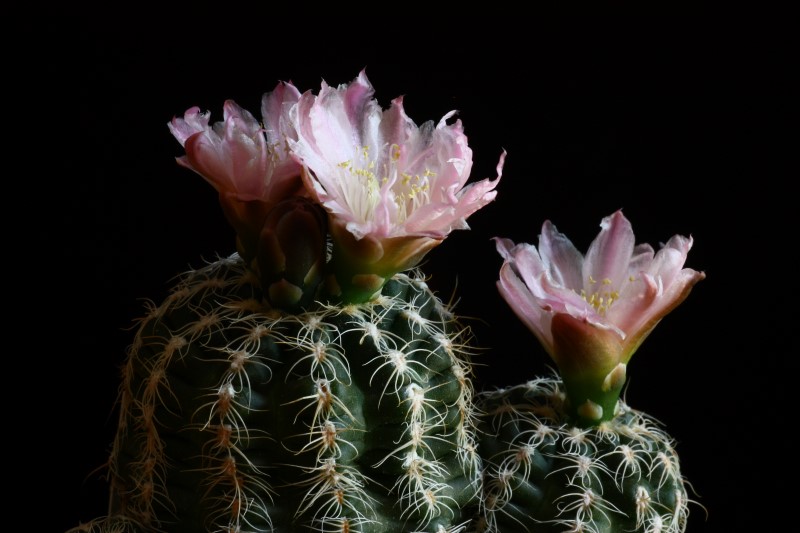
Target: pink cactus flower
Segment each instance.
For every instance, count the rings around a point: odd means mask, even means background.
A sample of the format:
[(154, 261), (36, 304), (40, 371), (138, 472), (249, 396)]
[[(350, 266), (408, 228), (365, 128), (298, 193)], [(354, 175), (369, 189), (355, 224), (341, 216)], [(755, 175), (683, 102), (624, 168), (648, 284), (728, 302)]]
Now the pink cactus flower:
[[(598, 415), (597, 407), (604, 407), (598, 398), (607, 393), (620, 390), (625, 380), (627, 364), (633, 354), (661, 319), (684, 300), (697, 282), (705, 278), (705, 273), (683, 267), (693, 243), (693, 238), (675, 235), (656, 252), (649, 244), (636, 244), (631, 224), (620, 210), (602, 220), (600, 232), (590, 246), (585, 256), (548, 220), (543, 225), (538, 248), (529, 244), (515, 244), (508, 239), (496, 238), (496, 248), (504, 260), (498, 283), (499, 291), (515, 313), (535, 335), (556, 364), (569, 389), (571, 382), (585, 397), (573, 400), (584, 406), (582, 414), (591, 419)], [(599, 387), (596, 399), (587, 389)]]
[(186, 154), (177, 158), (178, 163), (198, 173), (218, 191), (221, 203), (227, 217), (237, 231), (240, 246), (251, 256), (263, 221), (272, 206), (302, 190), (301, 167), (289, 153), (288, 142), (296, 137), (294, 126), (289, 120), (289, 110), (299, 99), (301, 93), (290, 83), (279, 83), (274, 90), (265, 94), (262, 99), (263, 125), (258, 122), (251, 113), (229, 100), (224, 103), (223, 121), (209, 125), (210, 112), (202, 113), (198, 107), (189, 108), (182, 118), (176, 117), (168, 124), (170, 131), (185, 149)]
[(468, 229), (466, 218), (494, 199), (505, 156), (501, 155), (497, 168), (498, 178), (465, 185), (472, 167), (472, 155), (460, 120), (447, 124), (454, 112), (447, 113), (437, 124), (430, 120), (419, 127), (405, 114), (402, 97), (395, 98), (388, 109), (383, 110), (373, 97), (375, 91), (362, 70), (351, 83), (334, 88), (323, 83), (318, 96), (308, 92), (302, 95), (293, 116), (297, 131), (297, 141), (289, 141), (293, 152), (304, 167), (304, 179), (308, 190), (329, 212), (334, 243), (334, 260), (339, 262), (338, 283), (345, 286), (361, 285), (366, 297), (380, 287), (385, 280), (395, 273), (415, 266), (428, 251), (440, 243), (454, 229)]
[(223, 121), (209, 125), (210, 112), (202, 113), (198, 107), (193, 107), (186, 111), (183, 118), (174, 117), (168, 126), (173, 135), (186, 150), (186, 155), (176, 158), (180, 164), (198, 173), (222, 194), (229, 194), (242, 201), (259, 200), (270, 200), (274, 202), (283, 198), (282, 189), (294, 178), (300, 174), (300, 166), (288, 153), (287, 140), (296, 136), (293, 125), (287, 120), (289, 109), (299, 98), (300, 92), (290, 83), (280, 83), (273, 91), (264, 94), (262, 101), (263, 127), (251, 113), (230, 100), (225, 101), (223, 109)]

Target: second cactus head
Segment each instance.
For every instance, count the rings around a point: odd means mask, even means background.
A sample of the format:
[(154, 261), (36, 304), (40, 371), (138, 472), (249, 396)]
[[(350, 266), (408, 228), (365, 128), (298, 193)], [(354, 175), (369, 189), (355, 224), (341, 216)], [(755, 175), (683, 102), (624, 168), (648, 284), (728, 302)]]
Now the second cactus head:
[(537, 247), (497, 238), (497, 248), (503, 259), (498, 287), (508, 304), (539, 340), (557, 366), (559, 375), (482, 393), (477, 397), (481, 455), (484, 461), (482, 514), (476, 527), (480, 532), (534, 531), (551, 532), (572, 531), (652, 533), (682, 533), (686, 529), (689, 499), (673, 440), (653, 418), (628, 406), (620, 398), (629, 360), (658, 322), (688, 295), (692, 287), (706, 275), (683, 266), (693, 240), (676, 234), (657, 252), (648, 244), (636, 244), (630, 222), (618, 211), (602, 220), (601, 230), (584, 256), (550, 221), (544, 223)]

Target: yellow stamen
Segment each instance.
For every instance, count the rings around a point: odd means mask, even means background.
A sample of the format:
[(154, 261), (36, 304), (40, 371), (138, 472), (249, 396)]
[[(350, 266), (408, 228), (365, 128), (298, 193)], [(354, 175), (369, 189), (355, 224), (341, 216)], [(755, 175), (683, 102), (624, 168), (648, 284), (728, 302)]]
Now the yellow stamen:
[[(619, 292), (609, 287), (610, 290), (605, 290), (588, 293), (585, 289), (581, 289), (580, 294), (583, 300), (596, 309), (599, 314), (605, 314), (616, 300), (619, 299)], [(601, 282), (603, 285), (608, 286), (614, 284), (610, 278), (604, 278)], [(598, 283), (591, 274), (588, 278), (588, 283), (593, 284)]]

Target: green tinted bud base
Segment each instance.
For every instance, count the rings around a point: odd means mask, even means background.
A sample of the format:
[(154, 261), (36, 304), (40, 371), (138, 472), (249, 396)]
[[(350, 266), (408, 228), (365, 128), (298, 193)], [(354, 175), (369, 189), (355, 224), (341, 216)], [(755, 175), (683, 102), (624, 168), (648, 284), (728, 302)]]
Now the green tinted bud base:
[(562, 372), (563, 388), (566, 398), (564, 408), (571, 423), (581, 427), (595, 427), (614, 418), (618, 412), (620, 395), (625, 381), (626, 373), (624, 364), (620, 364), (612, 371), (598, 376), (589, 373), (569, 375)]

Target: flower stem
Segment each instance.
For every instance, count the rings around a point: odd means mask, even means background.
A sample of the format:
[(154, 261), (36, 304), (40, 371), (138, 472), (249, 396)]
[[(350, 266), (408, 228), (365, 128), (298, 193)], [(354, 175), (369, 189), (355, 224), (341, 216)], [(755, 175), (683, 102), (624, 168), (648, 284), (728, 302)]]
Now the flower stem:
[(610, 372), (604, 376), (591, 373), (572, 375), (562, 375), (567, 395), (567, 414), (579, 427), (595, 427), (605, 421), (611, 420), (616, 415), (618, 402), (626, 376), (626, 364), (620, 363)]

